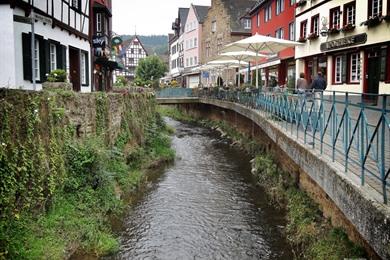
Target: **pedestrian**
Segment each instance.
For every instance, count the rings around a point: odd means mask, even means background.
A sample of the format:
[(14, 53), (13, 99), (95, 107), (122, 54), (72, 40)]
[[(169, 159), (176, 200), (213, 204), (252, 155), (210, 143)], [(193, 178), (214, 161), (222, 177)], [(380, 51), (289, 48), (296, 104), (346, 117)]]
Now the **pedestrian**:
[(296, 87), (298, 94), (303, 94), (307, 91), (309, 86), (305, 77), (305, 74), (302, 72), (297, 80)]
[(316, 78), (313, 80), (311, 88), (315, 91), (320, 92), (325, 90), (327, 85), (326, 81), (321, 71), (319, 71)]
[(314, 79), (312, 83), (312, 87), (314, 94), (314, 99), (315, 103), (314, 110), (313, 112), (317, 112), (313, 114), (313, 120), (315, 123), (318, 119), (319, 121), (318, 127), (322, 128), (322, 118), (321, 111), (320, 111), (322, 99), (323, 91), (326, 89), (327, 85), (326, 81), (321, 71), (319, 71), (316, 78)]

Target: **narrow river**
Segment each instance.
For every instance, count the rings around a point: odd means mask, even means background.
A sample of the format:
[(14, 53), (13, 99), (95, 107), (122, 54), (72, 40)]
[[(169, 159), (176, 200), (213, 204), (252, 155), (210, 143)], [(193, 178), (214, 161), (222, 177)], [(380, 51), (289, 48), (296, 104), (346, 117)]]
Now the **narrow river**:
[(121, 244), (120, 253), (108, 259), (275, 259), (292, 259), (292, 253), (281, 230), (285, 224), (285, 218), (284, 213), (267, 205), (263, 190), (256, 185), (254, 179), (251, 175), (249, 159), (243, 152), (230, 146), (226, 139), (220, 137), (216, 132), (206, 128), (198, 127), (167, 119), (167, 123), (176, 129), (172, 144), (177, 156), (176, 162), (151, 182), (150, 186), (142, 196), (130, 207), (124, 223), (124, 228), (121, 234)]

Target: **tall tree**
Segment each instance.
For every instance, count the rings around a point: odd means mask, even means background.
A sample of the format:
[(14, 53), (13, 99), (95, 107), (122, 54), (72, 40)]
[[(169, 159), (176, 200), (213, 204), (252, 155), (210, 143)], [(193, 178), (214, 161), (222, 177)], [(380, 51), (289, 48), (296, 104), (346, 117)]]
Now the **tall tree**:
[(139, 64), (136, 71), (136, 78), (140, 79), (144, 81), (149, 81), (149, 80), (153, 81), (158, 80), (162, 77), (164, 76), (164, 74), (167, 70), (166, 66), (162, 60), (157, 56), (152, 55), (154, 56), (149, 56), (144, 59), (140, 60)]

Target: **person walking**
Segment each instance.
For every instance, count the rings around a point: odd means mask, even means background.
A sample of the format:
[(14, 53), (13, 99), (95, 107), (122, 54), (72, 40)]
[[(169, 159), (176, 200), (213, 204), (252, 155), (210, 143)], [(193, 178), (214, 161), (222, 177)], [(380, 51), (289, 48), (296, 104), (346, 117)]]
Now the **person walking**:
[(321, 129), (323, 124), (322, 120), (321, 111), (320, 111), (322, 99), (323, 91), (326, 89), (327, 85), (326, 81), (321, 71), (319, 71), (316, 78), (314, 79), (312, 83), (312, 87), (314, 94), (314, 103), (315, 101), (314, 111), (316, 112), (313, 119), (316, 121), (319, 120), (319, 123), (318, 125)]
[(306, 78), (305, 80), (305, 75), (304, 73), (300, 73), (300, 75), (298, 79), (297, 80), (296, 87), (298, 94), (304, 94), (308, 89), (308, 84)]

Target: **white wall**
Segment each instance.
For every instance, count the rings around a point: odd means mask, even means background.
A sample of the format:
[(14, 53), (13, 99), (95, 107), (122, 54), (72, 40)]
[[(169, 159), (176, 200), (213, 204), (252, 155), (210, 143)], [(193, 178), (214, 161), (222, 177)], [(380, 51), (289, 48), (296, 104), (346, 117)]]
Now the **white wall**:
[[(50, 39), (58, 41), (63, 45), (67, 46), (66, 63), (66, 71), (69, 76), (69, 46), (72, 46), (82, 50), (88, 52), (89, 59), (91, 59), (90, 46), (88, 41), (77, 38), (73, 35), (68, 35), (70, 33), (57, 27), (53, 29), (51, 25), (45, 25), (41, 22), (38, 21), (35, 25), (35, 33), (42, 36), (46, 39)], [(15, 55), (14, 60), (15, 64), (14, 68), (16, 68), (15, 82), (12, 87), (17, 88), (21, 88), (30, 90), (34, 89), (32, 83), (23, 79), (23, 63), (22, 40), (22, 32), (27, 33), (31, 32), (31, 26), (27, 24), (18, 23), (14, 22), (12, 28), (13, 26), (13, 31), (14, 49)], [(88, 86), (81, 86), (81, 92), (90, 92), (92, 83), (91, 82), (91, 68), (89, 68), (89, 78), (90, 78)], [(20, 15), (24, 15), (24, 11), (20, 9), (14, 8), (14, 14)], [(37, 90), (42, 90), (42, 85), (37, 83)], [(2, 37), (0, 41), (0, 46), (4, 46), (2, 43), (4, 38), (9, 38), (7, 37)], [(11, 21), (13, 21), (13, 16), (11, 16)], [(5, 62), (0, 62), (1, 65)]]
[(6, 37), (9, 35), (14, 35), (13, 16), (13, 10), (7, 5), (0, 5), (0, 36), (1, 34), (0, 41), (0, 88), (7, 87), (12, 87), (16, 86), (15, 78), (16, 68), (15, 60), (14, 37)]

